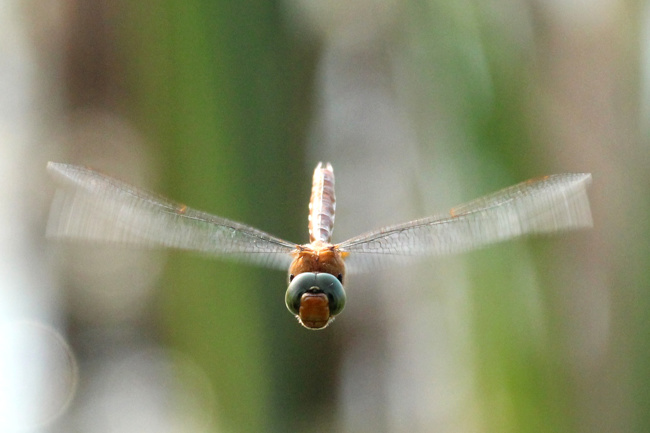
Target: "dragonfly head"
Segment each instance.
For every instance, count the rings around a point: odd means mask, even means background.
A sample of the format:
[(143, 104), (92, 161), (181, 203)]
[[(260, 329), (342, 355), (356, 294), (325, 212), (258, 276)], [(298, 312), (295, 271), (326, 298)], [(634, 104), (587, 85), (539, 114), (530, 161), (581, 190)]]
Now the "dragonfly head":
[(346, 299), (345, 291), (341, 282), (338, 278), (328, 273), (303, 272), (292, 278), (285, 295), (285, 302), (289, 311), (295, 315), (301, 324), (307, 328), (316, 330), (325, 328), (344, 308)]

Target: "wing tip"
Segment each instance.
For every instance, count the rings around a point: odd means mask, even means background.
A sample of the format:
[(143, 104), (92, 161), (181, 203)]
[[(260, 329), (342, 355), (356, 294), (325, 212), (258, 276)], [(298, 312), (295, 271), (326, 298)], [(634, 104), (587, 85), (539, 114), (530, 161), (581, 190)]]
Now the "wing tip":
[(60, 172), (61, 167), (66, 164), (58, 163), (59, 162), (48, 161), (46, 165), (46, 170), (50, 173), (55, 173)]
[(592, 174), (590, 173), (576, 173), (576, 177), (577, 175), (579, 177), (579, 181), (586, 182), (584, 183), (590, 184), (593, 180)]
[(57, 180), (70, 179), (72, 175), (73, 170), (80, 167), (75, 166), (70, 164), (48, 161), (46, 165), (46, 169), (49, 174)]

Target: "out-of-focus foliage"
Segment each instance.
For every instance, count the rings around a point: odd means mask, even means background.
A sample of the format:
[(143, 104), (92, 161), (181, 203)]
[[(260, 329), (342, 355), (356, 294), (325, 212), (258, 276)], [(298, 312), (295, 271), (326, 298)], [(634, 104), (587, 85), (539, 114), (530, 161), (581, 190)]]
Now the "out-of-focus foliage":
[(422, 0), (286, 0), (119, 2), (61, 2), (57, 11), (24, 7), (25, 22), (56, 30), (51, 40), (36, 29), (27, 39), (41, 65), (33, 92), (47, 110), (28, 120), (59, 146), (36, 158), (44, 172), (46, 158), (91, 165), (196, 208), (237, 220), (297, 243), (307, 242), (307, 207), (312, 169), (320, 160), (332, 162), (337, 178), (336, 242), (383, 225), (428, 215), (525, 179), (555, 172), (593, 172), (594, 230), (508, 243), (465, 255), (348, 279), (346, 311), (324, 332), (310, 332), (299, 327), (283, 306), (286, 274), (177, 252), (115, 251), (94, 245), (54, 248), (60, 289), (43, 303), (64, 327), (80, 375), (77, 396), (48, 427), (53, 431), (157, 431), (542, 432), (646, 431), (650, 429), (649, 250), (648, 99), (650, 7), (637, 2), (497, 2)]

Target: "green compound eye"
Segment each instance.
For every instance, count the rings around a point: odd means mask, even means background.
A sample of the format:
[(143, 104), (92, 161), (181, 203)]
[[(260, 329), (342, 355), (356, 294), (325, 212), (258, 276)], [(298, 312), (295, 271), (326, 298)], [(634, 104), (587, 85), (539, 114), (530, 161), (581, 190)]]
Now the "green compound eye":
[(327, 296), (329, 303), (330, 316), (336, 316), (344, 309), (346, 298), (345, 291), (340, 281), (333, 275), (326, 273), (319, 273), (305, 272), (294, 277), (291, 281), (286, 292), (285, 298), (285, 302), (289, 311), (295, 315), (299, 315), (300, 304), (303, 294), (308, 292), (313, 293), (323, 293)]

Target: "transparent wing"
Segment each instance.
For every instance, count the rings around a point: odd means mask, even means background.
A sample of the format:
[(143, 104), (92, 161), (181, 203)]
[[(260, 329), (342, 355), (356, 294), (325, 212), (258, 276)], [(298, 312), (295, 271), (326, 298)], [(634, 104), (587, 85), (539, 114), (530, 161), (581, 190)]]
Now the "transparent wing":
[(388, 227), (352, 238), (338, 245), (341, 251), (349, 254), (345, 261), (349, 271), (365, 271), (378, 268), (390, 262), (409, 260), (417, 256), (453, 254), (475, 249), (489, 244), (528, 234), (538, 234), (593, 226), (587, 190), (591, 180), (591, 174), (560, 174), (527, 181), (451, 209), (450, 214), (434, 216)]
[(295, 249), (296, 244), (285, 241), (248, 226), (186, 207), (86, 168), (72, 165), (49, 162), (47, 168), (59, 187), (52, 204), (46, 235), (53, 237), (91, 240), (151, 247), (162, 246), (195, 251), (270, 267), (287, 269), (291, 261), (290, 253)]

